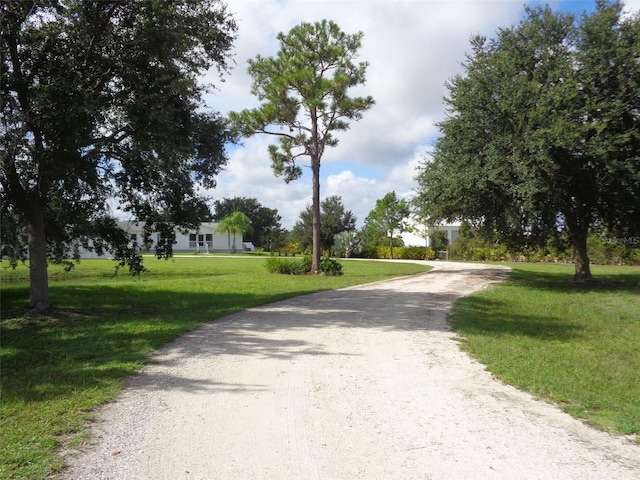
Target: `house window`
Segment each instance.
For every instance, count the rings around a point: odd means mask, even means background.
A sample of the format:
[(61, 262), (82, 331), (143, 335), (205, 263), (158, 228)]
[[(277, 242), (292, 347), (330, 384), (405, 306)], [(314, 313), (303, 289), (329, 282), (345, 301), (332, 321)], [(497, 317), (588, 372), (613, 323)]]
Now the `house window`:
[(189, 235), (189, 248), (196, 250), (204, 249), (209, 252), (209, 249), (213, 249), (213, 234), (193, 234), (193, 233)]
[[(156, 235), (156, 239), (157, 243), (159, 243), (163, 241), (167, 240), (167, 237), (162, 235), (161, 233), (157, 233)], [(175, 244), (175, 241), (174, 242)]]

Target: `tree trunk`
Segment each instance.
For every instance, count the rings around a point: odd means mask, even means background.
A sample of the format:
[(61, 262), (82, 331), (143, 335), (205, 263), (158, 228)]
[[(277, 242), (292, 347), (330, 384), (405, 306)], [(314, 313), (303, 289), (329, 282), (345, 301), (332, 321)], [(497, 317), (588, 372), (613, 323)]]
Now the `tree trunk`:
[(392, 233), (389, 237), (390, 241), (389, 245), (390, 247), (390, 259), (393, 259), (393, 235)]
[(587, 241), (588, 231), (581, 231), (577, 232), (572, 232), (571, 236), (574, 256), (575, 270), (574, 281), (578, 283), (585, 283), (593, 280), (590, 270), (590, 263), (587, 251)]
[(45, 230), (44, 209), (34, 205), (28, 217), (28, 241), (29, 257), (30, 279), (30, 297), (29, 308), (35, 311), (42, 312), (52, 308), (49, 296), (46, 248), (46, 237)]
[(311, 161), (312, 165), (312, 179), (313, 185), (312, 208), (313, 217), (312, 220), (312, 262), (311, 271), (314, 273), (319, 270), (321, 255), (321, 245), (320, 241), (321, 237), (320, 222), (320, 159), (312, 155)]

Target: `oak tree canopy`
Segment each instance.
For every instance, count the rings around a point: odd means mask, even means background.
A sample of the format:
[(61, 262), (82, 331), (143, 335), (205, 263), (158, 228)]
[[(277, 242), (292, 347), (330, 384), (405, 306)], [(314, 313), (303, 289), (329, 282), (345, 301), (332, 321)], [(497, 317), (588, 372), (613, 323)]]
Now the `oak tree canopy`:
[(159, 256), (171, 255), (175, 227), (188, 227), (199, 224), (209, 211), (197, 187), (213, 188), (216, 175), (227, 160), (223, 146), (230, 138), (219, 115), (203, 110), (202, 95), (207, 87), (197, 82), (197, 77), (215, 66), (221, 75), (226, 71), (237, 24), (219, 0), (144, 0), (136, 1), (26, 0), (1, 2), (1, 68), (2, 122), (0, 129), (0, 193), (3, 253), (15, 259), (24, 258), (28, 249), (31, 286), (30, 307), (41, 311), (50, 307), (47, 276), (47, 262), (73, 258), (80, 246), (113, 253), (115, 259), (139, 272), (142, 267), (140, 255), (123, 230), (117, 228), (110, 205), (118, 203), (125, 212), (146, 225), (147, 243), (151, 231), (161, 232), (154, 246)]
[(527, 17), (516, 26), (500, 29), (493, 39), (475, 37), (464, 65), (464, 73), (449, 80), (447, 101), (448, 117), (439, 125), (443, 135), (438, 139), (434, 151), (419, 167), (419, 202), (432, 221), (470, 220), (492, 237), (518, 247), (544, 242), (549, 237), (566, 230), (573, 244), (576, 281), (591, 281), (587, 243), (589, 230), (599, 230), (611, 236), (637, 235), (640, 231), (640, 16), (622, 16), (622, 3), (598, 0), (595, 11), (578, 18), (571, 14), (557, 13), (547, 7), (527, 8)]

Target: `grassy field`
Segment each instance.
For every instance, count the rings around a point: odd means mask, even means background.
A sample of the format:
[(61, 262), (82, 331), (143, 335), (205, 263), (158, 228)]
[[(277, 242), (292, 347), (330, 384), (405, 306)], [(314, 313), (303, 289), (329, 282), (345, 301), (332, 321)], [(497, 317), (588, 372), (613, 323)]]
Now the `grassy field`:
[(494, 286), (490, 289), (457, 302), (450, 318), (461, 338), (461, 346), (499, 378), (521, 389), (557, 403), (567, 412), (597, 427), (626, 434), (640, 435), (640, 267), (591, 267), (598, 283), (591, 285), (576, 285), (571, 282), (573, 265), (513, 264), (512, 281)]
[[(234, 258), (200, 256), (195, 258), (179, 257), (169, 261), (145, 260), (150, 271), (137, 280), (123, 272), (113, 277), (113, 262), (103, 260), (84, 261), (70, 273), (54, 267), (50, 271), (52, 300), (59, 310), (49, 317), (26, 317), (21, 310), (28, 296), (28, 273), (24, 265), (13, 271), (0, 264), (2, 304), (1, 336), (0, 479), (44, 479), (61, 464), (55, 454), (59, 441), (78, 441), (94, 407), (117, 395), (123, 378), (139, 369), (150, 352), (182, 333), (231, 312), (291, 296), (416, 273), (425, 269), (419, 265), (370, 262), (344, 262), (344, 277), (271, 275), (264, 268), (266, 257), (239, 256)], [(601, 428), (629, 434), (640, 434), (640, 267), (593, 267), (594, 274), (601, 283), (585, 286), (572, 285), (573, 266), (514, 264), (510, 281), (455, 303), (451, 319), (460, 337), (461, 346), (503, 380), (561, 405), (564, 410)]]
[(83, 427), (90, 418), (92, 409), (116, 395), (121, 387), (121, 380), (142, 367), (148, 354), (173, 338), (206, 322), (242, 309), (301, 294), (359, 284), (425, 271), (426, 267), (413, 264), (394, 264), (375, 262), (344, 262), (344, 276), (337, 277), (272, 275), (263, 267), (267, 257), (238, 256), (234, 258), (203, 255), (195, 258), (177, 257), (168, 261), (147, 258), (145, 264), (149, 270), (139, 279), (133, 278), (123, 271), (114, 277), (114, 262), (107, 260), (83, 260), (71, 273), (55, 266), (50, 268), (50, 289), (52, 301), (58, 310), (47, 317), (24, 315), (23, 307), (28, 299), (28, 268), (21, 264), (17, 270), (10, 270), (6, 262), (0, 263), (1, 300), (2, 304), (0, 366), (2, 393), (0, 408), (0, 479), (44, 479), (62, 465), (55, 454), (60, 441), (76, 442), (82, 438)]

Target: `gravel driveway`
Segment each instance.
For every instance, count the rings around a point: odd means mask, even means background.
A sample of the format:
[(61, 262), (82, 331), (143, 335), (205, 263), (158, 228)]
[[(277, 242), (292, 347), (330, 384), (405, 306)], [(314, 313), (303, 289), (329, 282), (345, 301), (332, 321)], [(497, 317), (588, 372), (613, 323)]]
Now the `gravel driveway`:
[(440, 479), (445, 480), (520, 479), (587, 480), (640, 479), (640, 447), (628, 439), (592, 429), (545, 402), (496, 381), (487, 370), (460, 351), (444, 318), (453, 301), (504, 277), (501, 267), (437, 262), (433, 271), (417, 276), (299, 297), (230, 315), (181, 338), (154, 354), (154, 363), (130, 380), (117, 400), (99, 410), (90, 441), (81, 452), (66, 452), (70, 468), (57, 478), (71, 479), (152, 480), (271, 479)]

